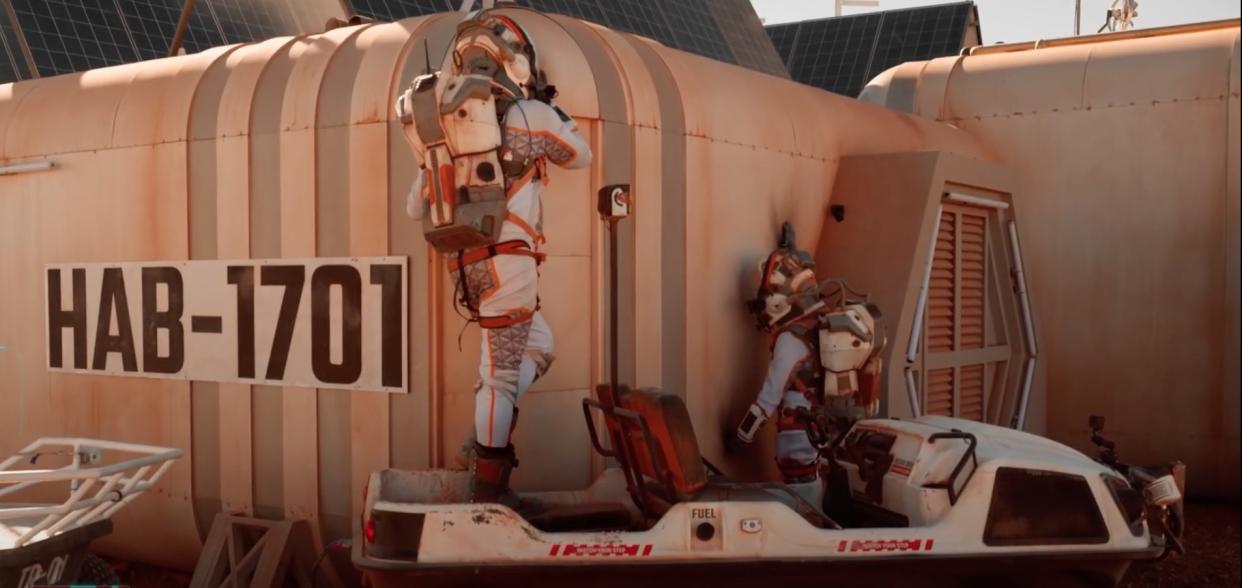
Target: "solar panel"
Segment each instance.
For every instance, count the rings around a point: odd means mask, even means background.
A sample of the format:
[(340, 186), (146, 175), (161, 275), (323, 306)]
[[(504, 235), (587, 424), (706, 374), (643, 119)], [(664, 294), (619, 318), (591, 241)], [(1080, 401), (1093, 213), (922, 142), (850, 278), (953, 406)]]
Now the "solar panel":
[(23, 54), (21, 52), (20, 46), (15, 34), (15, 30), (9, 21), (8, 12), (0, 10), (0, 83), (4, 83), (26, 79), (31, 77)]
[(797, 41), (799, 29), (801, 28), (796, 25), (776, 25), (765, 27), (782, 63), (788, 65), (790, 62), (791, 53)]
[(356, 14), (380, 21), (393, 21), (414, 16), (420, 16), (454, 9), (449, 0), (352, 0), (352, 5)]
[(783, 62), (777, 52), (772, 40), (764, 33), (762, 22), (751, 6), (748, 0), (715, 0), (707, 3), (716, 24), (724, 39), (726, 46), (732, 50), (734, 62), (748, 68), (781, 76), (789, 77)]
[[(330, 18), (343, 18), (347, 16), (340, 0), (198, 0), (192, 13), (183, 46), (187, 52), (194, 52), (224, 44), (259, 41), (276, 37), (323, 31), (325, 25)], [(155, 2), (167, 2), (175, 0), (147, 0)]]
[[(139, 53), (143, 59), (159, 58), (167, 55), (183, 5), (182, 0), (115, 0), (131, 32)], [(201, 8), (192, 12), (181, 46), (189, 52), (194, 52), (214, 46), (226, 44), (218, 29), (210, 20), (205, 9)]]
[(666, 45), (722, 61), (734, 63), (734, 58), (704, 2), (699, 1), (661, 0), (660, 4), (671, 28), (667, 39), (658, 39)]
[(869, 79), (891, 67), (909, 61), (919, 61), (959, 53), (962, 48), (968, 13), (959, 6), (947, 5), (929, 7), (920, 11), (899, 11), (886, 15), (880, 31), (876, 50), (866, 74)]
[(205, 0), (202, 7), (196, 7), (196, 11), (205, 8), (220, 29), (226, 43), (235, 43), (266, 39), (297, 33), (299, 28), (293, 23), (291, 15), (281, 13), (278, 5), (274, 7), (271, 2), (260, 1), (256, 2), (244, 0)]
[(113, 2), (109, 0), (12, 0), (12, 5), (40, 74), (47, 76), (124, 63), (138, 59), (138, 52)]
[(766, 30), (794, 80), (848, 96), (857, 96), (868, 81), (890, 67), (909, 61), (921, 61), (959, 53), (967, 39), (967, 28), (975, 14), (974, 2), (959, 2), (950, 4), (878, 12), (769, 26)]
[(600, 3), (593, 0), (584, 1), (564, 0), (524, 0), (521, 4), (541, 11), (563, 14), (598, 23), (611, 22), (625, 23), (627, 31), (635, 32), (636, 27), (648, 31), (640, 34), (651, 35), (657, 33), (653, 27), (655, 21), (650, 14), (644, 14), (644, 4), (633, 0), (618, 0), (614, 3)]

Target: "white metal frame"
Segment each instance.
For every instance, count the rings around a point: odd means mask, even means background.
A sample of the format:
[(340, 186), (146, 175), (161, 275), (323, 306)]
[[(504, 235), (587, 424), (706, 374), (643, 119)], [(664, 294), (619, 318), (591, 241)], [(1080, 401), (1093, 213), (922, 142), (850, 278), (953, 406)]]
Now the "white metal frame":
[[(58, 504), (33, 504), (26, 506), (0, 505), (0, 526), (18, 536), (13, 546), (0, 545), (0, 549), (15, 548), (108, 518), (143, 492), (153, 487), (183, 453), (181, 449), (84, 438), (66, 438), (47, 437), (39, 439), (0, 463), (0, 499), (32, 487), (63, 482), (67, 483), (68, 497)], [(53, 469), (14, 469), (39, 457), (70, 454), (73, 460), (67, 465)], [(106, 465), (90, 465), (101, 462), (103, 451), (134, 455), (130, 458)], [(11, 527), (19, 518), (28, 520), (41, 516), (38, 522), (19, 534)]]
[(922, 405), (913, 375), (913, 368), (920, 342), (930, 282), (930, 278), (935, 252), (935, 247), (939, 234), (940, 219), (943, 211), (943, 205), (938, 205), (935, 214), (935, 218), (928, 251), (923, 269), (923, 274), (917, 300), (911, 333), (906, 352), (905, 381), (912, 417), (917, 418), (922, 416)]
[(1015, 281), (1022, 314), (1023, 332), (1026, 341), (1028, 353), (1024, 368), (1023, 381), (1017, 406), (1011, 422), (1011, 427), (1018, 430), (1024, 430), (1030, 391), (1036, 366), (1038, 350), (1035, 334), (1035, 329), (1019, 244), (1016, 222), (1010, 219), (1007, 228), (1011, 246), (1012, 262), (1015, 272)]

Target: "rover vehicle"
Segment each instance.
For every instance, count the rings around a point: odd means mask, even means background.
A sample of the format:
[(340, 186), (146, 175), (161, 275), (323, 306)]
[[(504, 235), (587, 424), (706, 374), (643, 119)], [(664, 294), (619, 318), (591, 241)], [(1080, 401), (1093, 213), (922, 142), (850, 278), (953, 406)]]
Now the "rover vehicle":
[(468, 585), (494, 579), (538, 578), (540, 584), (589, 577), (592, 584), (711, 579), (714, 585), (806, 577), (876, 581), (905, 586), (969, 585), (1114, 586), (1132, 561), (1160, 557), (1168, 550), (1179, 550), (1181, 465), (1145, 469), (1119, 463), (1113, 445), (1098, 434), (1103, 420), (1093, 418), (1093, 438), (1102, 448), (1099, 462), (1067, 446), (1031, 434), (977, 422), (937, 416), (859, 421), (823, 451), (831, 471), (828, 497), (823, 505), (810, 505), (781, 483), (732, 483), (702, 458), (684, 401), (675, 394), (603, 386), (583, 406), (595, 449), (614, 463), (585, 491), (523, 494), (517, 510), (500, 504), (467, 504), (468, 472), (383, 470), (371, 475), (352, 559), (374, 586)]

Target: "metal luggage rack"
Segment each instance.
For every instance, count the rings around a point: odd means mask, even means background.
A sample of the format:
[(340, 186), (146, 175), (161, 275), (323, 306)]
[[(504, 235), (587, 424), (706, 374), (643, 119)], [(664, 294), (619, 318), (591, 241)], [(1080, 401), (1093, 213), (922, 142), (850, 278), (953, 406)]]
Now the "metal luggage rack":
[[(0, 527), (18, 536), (13, 545), (0, 545), (0, 549), (15, 548), (108, 518), (143, 492), (153, 487), (183, 453), (181, 449), (84, 438), (45, 437), (39, 439), (0, 463)], [(4, 499), (26, 489), (40, 487), (38, 492), (46, 492), (47, 485), (67, 481), (68, 496), (63, 502), (51, 504), (5, 504)], [(35, 465), (42, 457), (69, 456), (72, 462), (59, 468), (41, 469), (15, 469), (20, 466)], [(102, 464), (104, 451), (135, 455), (128, 459), (109, 464)]]

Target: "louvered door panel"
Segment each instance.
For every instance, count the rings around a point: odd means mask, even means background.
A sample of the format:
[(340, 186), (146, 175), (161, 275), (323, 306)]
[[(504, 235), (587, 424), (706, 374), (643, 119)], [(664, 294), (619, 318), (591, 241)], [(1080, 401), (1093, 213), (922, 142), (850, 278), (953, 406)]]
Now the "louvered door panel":
[(957, 262), (956, 257), (956, 214), (950, 211), (944, 211), (941, 216), (929, 282), (927, 305), (927, 349), (931, 352), (953, 350), (955, 322), (955, 303), (954, 298)]
[(989, 276), (987, 270), (987, 242), (988, 214), (985, 209), (961, 205), (948, 205), (942, 208), (932, 256), (932, 265), (927, 289), (925, 336), (927, 354), (940, 358), (934, 367), (926, 371), (925, 397), (925, 413), (984, 421), (986, 415), (988, 366), (982, 363), (958, 363), (959, 352), (984, 349), (988, 345), (986, 326), (987, 315), (986, 295)]
[[(957, 256), (958, 266), (957, 346), (958, 350), (984, 348), (986, 256), (986, 216), (964, 211), (959, 214), (959, 235)], [(960, 418), (983, 420), (985, 412), (985, 367), (982, 363), (959, 367), (957, 386), (957, 411)]]
[(964, 419), (983, 420), (984, 416), (984, 380), (985, 366), (981, 364), (976, 364), (959, 368), (958, 390), (959, 400), (957, 416)]
[(954, 416), (954, 387), (953, 368), (943, 368), (928, 371), (926, 385), (927, 389), (926, 406), (925, 413), (929, 414), (947, 416)]
[(986, 216), (972, 214), (960, 214), (960, 238), (958, 255), (959, 303), (958, 331), (959, 337), (957, 349), (977, 349), (984, 346), (984, 326), (985, 314), (984, 310)]

